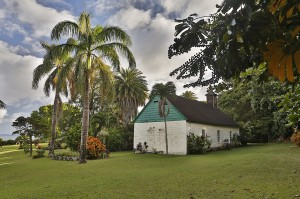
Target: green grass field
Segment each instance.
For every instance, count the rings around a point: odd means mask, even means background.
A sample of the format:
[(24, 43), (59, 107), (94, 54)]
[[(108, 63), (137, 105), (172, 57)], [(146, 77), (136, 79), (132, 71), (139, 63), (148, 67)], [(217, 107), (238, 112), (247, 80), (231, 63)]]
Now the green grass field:
[(55, 161), (47, 158), (31, 159), (15, 146), (4, 147), (0, 148), (0, 198), (98, 198), (202, 198), (211, 198), (216, 199), (221, 198), (284, 198), (296, 198), (295, 196), (300, 194), (300, 148), (290, 144), (268, 144), (264, 145), (256, 145), (224, 151), (212, 152), (205, 155), (175, 156), (170, 156), (147, 154), (134, 154), (130, 152), (111, 153), (110, 159), (93, 160), (81, 165), (75, 162), (61, 161)]

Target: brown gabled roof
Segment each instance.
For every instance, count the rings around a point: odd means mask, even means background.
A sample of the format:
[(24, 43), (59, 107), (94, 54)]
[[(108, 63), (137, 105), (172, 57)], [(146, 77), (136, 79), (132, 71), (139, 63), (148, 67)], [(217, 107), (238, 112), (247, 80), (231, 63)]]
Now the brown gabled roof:
[(213, 106), (206, 103), (188, 99), (183, 97), (177, 96), (168, 96), (167, 98), (171, 103), (173, 105), (187, 118), (187, 121), (197, 123), (209, 124), (213, 125), (226, 126), (231, 126), (238, 127), (238, 124), (233, 120), (227, 116), (227, 115), (217, 108), (214, 108)]

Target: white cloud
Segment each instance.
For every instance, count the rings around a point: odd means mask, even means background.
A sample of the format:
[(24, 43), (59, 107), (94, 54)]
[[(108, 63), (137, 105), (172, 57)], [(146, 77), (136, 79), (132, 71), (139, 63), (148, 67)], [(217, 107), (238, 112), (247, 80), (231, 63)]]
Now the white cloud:
[(1, 27), (0, 32), (3, 34), (5, 34), (11, 37), (15, 36), (14, 35), (14, 33), (18, 33), (24, 35), (28, 34), (27, 33), (25, 29), (18, 24), (8, 20), (8, 21), (4, 19), (1, 19), (0, 22), (2, 26)]
[(181, 18), (185, 18), (189, 16), (191, 14), (196, 13), (200, 16), (206, 16), (215, 12), (216, 12), (216, 4), (220, 4), (223, 0), (200, 0), (202, 1), (196, 0), (183, 1), (181, 0), (160, 0), (161, 5), (165, 8), (166, 15), (167, 14), (174, 12), (182, 16), (181, 17)]
[(150, 10), (146, 11), (144, 11), (131, 7), (129, 7), (129, 8), (125, 10), (121, 10), (113, 15), (109, 20), (108, 23), (111, 24), (123, 26), (125, 29), (129, 29), (131, 30), (137, 28), (142, 28), (148, 24), (149, 24), (151, 19), (150, 14)]
[(49, 36), (52, 29), (58, 22), (65, 20), (75, 20), (75, 18), (71, 15), (69, 11), (63, 11), (59, 12), (53, 8), (47, 7), (37, 3), (36, 0), (5, 0), (6, 9), (12, 16), (16, 16), (22, 23), (26, 23), (31, 25), (33, 29), (34, 36), (37, 37), (45, 36)]
[(161, 5), (165, 8), (167, 14), (173, 12), (181, 13), (186, 7), (187, 5), (190, 1), (174, 0), (160, 0)]
[(185, 18), (189, 16), (191, 14), (196, 13), (200, 16), (207, 16), (216, 12), (217, 11), (216, 4), (219, 4), (223, 1), (221, 0), (208, 0), (204, 1), (194, 0), (190, 0), (186, 6), (186, 8), (182, 13), (183, 18)]
[(41, 88), (36, 91), (31, 89), (32, 76), (34, 68), (38, 66), (42, 61), (43, 59), (32, 56), (24, 56), (18, 55), (14, 53), (14, 49), (19, 47), (13, 47), (2, 41), (0, 41), (0, 83), (1, 81), (0, 88), (0, 95), (2, 99), (6, 104), (10, 105), (14, 103), (23, 98), (29, 98), (33, 100), (38, 100), (43, 99), (44, 95)]
[(11, 46), (9, 47), (10, 51), (10, 52), (20, 55), (27, 55), (31, 52), (29, 50), (19, 45), (15, 46)]
[(97, 14), (102, 14), (100, 13), (108, 12), (115, 9), (120, 10), (125, 8), (129, 6), (130, 5), (129, 1), (131, 0), (121, 0), (123, 1), (117, 0), (97, 0), (93, 1), (87, 5), (88, 9), (92, 9), (96, 11)]
[(6, 12), (4, 9), (0, 9), (0, 19), (1, 19), (5, 18)]
[(193, 82), (192, 79), (182, 80), (176, 80), (176, 77), (170, 77), (169, 75), (171, 71), (180, 66), (192, 56), (199, 49), (193, 49), (190, 53), (177, 56), (173, 57), (172, 59), (168, 59), (168, 55), (167, 53), (169, 46), (173, 43), (175, 22), (172, 20), (168, 19), (162, 14), (157, 14), (155, 18), (153, 18), (146, 28), (138, 28), (128, 31), (133, 40), (133, 45), (132, 50), (135, 57), (137, 61), (137, 68), (142, 71), (146, 78), (148, 82), (148, 87), (150, 90), (155, 83), (165, 83), (168, 81), (172, 81), (176, 84), (177, 90), (177, 94), (179, 95), (187, 90), (191, 90), (196, 93), (199, 99), (204, 100), (205, 98), (206, 88), (201, 88), (203, 87), (185, 89), (182, 85)]
[(0, 109), (0, 123), (3, 123), (4, 119), (7, 114), (7, 110), (5, 109)]

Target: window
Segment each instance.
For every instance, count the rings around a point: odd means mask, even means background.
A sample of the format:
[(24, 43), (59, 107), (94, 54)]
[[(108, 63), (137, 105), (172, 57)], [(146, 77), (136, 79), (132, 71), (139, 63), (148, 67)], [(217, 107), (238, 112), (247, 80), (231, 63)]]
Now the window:
[(217, 130), (217, 142), (220, 143), (220, 130)]
[(229, 132), (230, 136), (230, 141), (232, 138), (232, 131)]
[(205, 137), (205, 129), (202, 129), (202, 136)]

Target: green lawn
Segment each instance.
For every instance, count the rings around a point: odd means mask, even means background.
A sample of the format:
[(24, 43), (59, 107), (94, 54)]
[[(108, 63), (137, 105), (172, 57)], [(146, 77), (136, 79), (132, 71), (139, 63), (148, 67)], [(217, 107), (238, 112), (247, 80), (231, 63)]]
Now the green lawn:
[(146, 154), (134, 154), (130, 152), (124, 152), (112, 153), (110, 159), (94, 160), (82, 165), (72, 162), (51, 160), (47, 158), (31, 159), (21, 151), (16, 151), (17, 146), (0, 147), (0, 198), (118, 198), (211, 198), (215, 199), (222, 198), (296, 198), (295, 195), (300, 195), (300, 148), (290, 144), (265, 144), (233, 149), (229, 151), (220, 151), (209, 153), (205, 155), (177, 156), (170, 156)]

